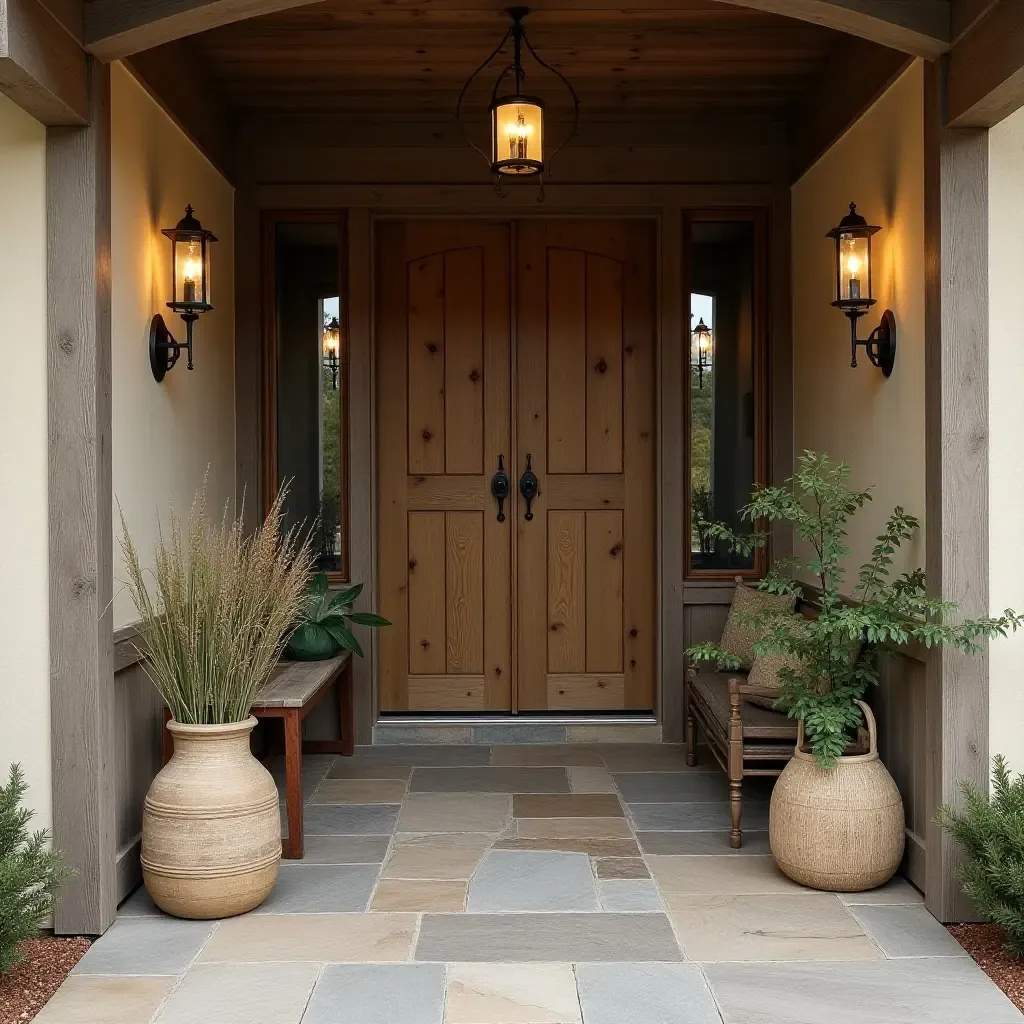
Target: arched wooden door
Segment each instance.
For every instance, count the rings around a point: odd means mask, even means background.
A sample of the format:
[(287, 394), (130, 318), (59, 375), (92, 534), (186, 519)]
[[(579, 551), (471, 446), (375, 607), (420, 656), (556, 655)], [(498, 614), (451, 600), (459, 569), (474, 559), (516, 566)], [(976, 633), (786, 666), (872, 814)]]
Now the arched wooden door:
[[(381, 224), (378, 231), (377, 308), (379, 604), (394, 626), (379, 633), (379, 703), (382, 711), (448, 712), (646, 710), (653, 709), (656, 642), (653, 226), (639, 221), (527, 221), (513, 226), (476, 221), (421, 221)], [(490, 487), (501, 454), (512, 486), (502, 523)], [(529, 521), (518, 486), (528, 455), (539, 485)]]

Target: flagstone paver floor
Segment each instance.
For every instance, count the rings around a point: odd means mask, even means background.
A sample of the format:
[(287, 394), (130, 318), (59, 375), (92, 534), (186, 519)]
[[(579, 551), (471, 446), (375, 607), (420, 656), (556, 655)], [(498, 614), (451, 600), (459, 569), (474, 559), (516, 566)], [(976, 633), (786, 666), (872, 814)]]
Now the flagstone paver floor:
[(681, 749), (664, 745), (362, 747), (353, 758), (307, 757), (304, 764), (306, 859), (283, 864), (275, 891), (258, 912), (218, 922), (181, 922), (159, 914), (142, 889), (126, 901), (115, 924), (92, 948), (39, 1017), (38, 1024), (821, 1024), (1010, 1024), (1024, 1019), (923, 907), (919, 894), (902, 879), (873, 892), (840, 896), (811, 892), (783, 877), (770, 857), (766, 835), (768, 786), (752, 783), (745, 803), (746, 844), (740, 852), (729, 849), (727, 788), (717, 770), (686, 768)]

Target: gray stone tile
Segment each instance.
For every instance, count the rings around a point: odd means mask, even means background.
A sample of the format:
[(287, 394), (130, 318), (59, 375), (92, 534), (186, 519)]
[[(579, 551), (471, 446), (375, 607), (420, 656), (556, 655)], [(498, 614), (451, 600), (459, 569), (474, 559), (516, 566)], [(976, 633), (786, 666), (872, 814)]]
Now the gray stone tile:
[(428, 767), (414, 769), (409, 792), (476, 793), (570, 793), (568, 778), (565, 768), (535, 767)]
[(498, 850), (486, 854), (470, 883), (467, 908), (471, 913), (502, 913), (596, 911), (599, 907), (595, 881), (587, 854), (540, 851)]
[(307, 834), (304, 839), (304, 855), (301, 864), (381, 864), (386, 856), (390, 841), (390, 835), (357, 835), (323, 836)]
[(356, 761), (350, 757), (339, 757), (325, 778), (331, 779), (402, 780), (407, 781), (411, 775), (412, 765), (369, 764), (363, 761)]
[[(718, 802), (669, 803), (640, 803), (626, 805), (637, 831), (706, 831), (729, 830), (731, 821), (728, 801)], [(756, 831), (767, 830), (769, 803), (744, 800), (742, 828)]]
[(274, 888), (264, 903), (252, 913), (262, 914), (338, 913), (366, 911), (380, 865), (312, 865), (283, 863)]
[(400, 721), (380, 722), (374, 727), (373, 734), (374, 744), (387, 746), (398, 745), (423, 745), (427, 744), (464, 745), (473, 743), (471, 726), (452, 724), (418, 725)]
[(304, 810), (304, 834), (309, 835), (389, 835), (394, 831), (401, 805), (308, 805)]
[(655, 913), (664, 912), (665, 908), (654, 882), (649, 879), (603, 879), (598, 882), (601, 906), (603, 910), (610, 912), (632, 912)]
[(585, 1024), (720, 1024), (721, 1018), (699, 967), (688, 964), (650, 963), (613, 963), (597, 965), (582, 963), (576, 967), (577, 984)]
[(884, 960), (856, 963), (813, 963), (715, 964), (704, 966), (704, 972), (726, 1024), (872, 1024), (1020, 1024), (1024, 1017), (968, 957), (906, 960)]
[(442, 1024), (445, 988), (445, 968), (438, 964), (395, 964), (391, 965), (327, 965), (316, 986), (301, 1024)]
[(180, 920), (163, 915), (159, 917), (127, 917), (118, 919), (108, 931), (93, 944), (74, 970), (76, 974), (109, 974), (162, 975), (183, 973), (198, 954), (212, 934), (214, 926), (213, 922)]
[(140, 885), (118, 908), (117, 917), (162, 916), (162, 911), (156, 907), (144, 885)]
[(712, 772), (720, 774), (721, 770), (710, 758), (703, 764), (695, 768), (689, 768), (685, 762), (685, 749), (681, 746), (668, 744), (639, 742), (641, 743), (609, 743), (599, 748), (606, 766), (614, 773), (643, 772), (689, 772), (693, 773)]
[(359, 747), (352, 758), (345, 759), (351, 766), (460, 766), (487, 765), (490, 760), (490, 750), (487, 746), (434, 744), (430, 745), (397, 745)]
[(743, 845), (738, 849), (732, 849), (729, 843), (729, 832), (725, 831), (663, 832), (655, 831), (642, 831), (637, 833), (642, 851), (650, 855), (762, 855), (771, 854), (768, 831), (751, 831), (743, 830)]
[(559, 914), (543, 913), (494, 915), (472, 914), (424, 914), (415, 953), (415, 960), (437, 962), (604, 962), (625, 960), (677, 962), (683, 959), (667, 917), (661, 914), (611, 914), (599, 913)]
[(874, 889), (861, 892), (838, 894), (843, 903), (850, 906), (863, 905), (910, 905), (923, 903), (923, 896), (907, 879), (897, 876), (884, 885)]
[(567, 731), (565, 726), (542, 724), (517, 723), (474, 726), (472, 734), (473, 742), (479, 744), (503, 745), (501, 744), (562, 743), (567, 741)]
[(299, 1024), (319, 973), (319, 965), (311, 963), (271, 963), (267, 964), (225, 964), (197, 965), (189, 971), (156, 1018), (154, 1024), (253, 1024), (257, 1019), (260, 1024)]
[(922, 905), (900, 906), (872, 905), (859, 905), (846, 907), (857, 919), (886, 956), (891, 958), (908, 957), (967, 956), (968, 954), (940, 923)]
[(624, 803), (670, 803), (718, 801), (727, 800), (729, 791), (728, 781), (724, 775), (689, 771), (674, 772), (650, 772), (618, 773), (612, 776)]

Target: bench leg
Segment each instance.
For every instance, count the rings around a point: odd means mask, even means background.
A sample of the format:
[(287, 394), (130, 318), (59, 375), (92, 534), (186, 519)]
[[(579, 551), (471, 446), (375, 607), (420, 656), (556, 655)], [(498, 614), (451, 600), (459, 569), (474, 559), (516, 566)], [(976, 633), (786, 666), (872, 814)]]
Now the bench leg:
[(302, 859), (304, 854), (303, 835), (303, 815), (301, 719), (297, 709), (284, 715), (283, 719), (285, 742), (286, 776), (286, 804), (288, 835), (287, 839), (283, 844), (283, 857), (287, 859)]
[(742, 811), (742, 784), (744, 775), (743, 738), (741, 711), (741, 697), (738, 680), (729, 679), (729, 692), (730, 714), (728, 730), (728, 768), (731, 818), (730, 845), (734, 850), (742, 847), (741, 817)]
[(696, 725), (695, 720), (692, 714), (687, 713), (685, 724), (685, 738), (686, 752), (685, 761), (688, 767), (695, 767), (697, 763), (696, 750)]
[(729, 784), (730, 790), (730, 812), (731, 816), (730, 847), (737, 850), (742, 847), (741, 817), (742, 811), (742, 781), (730, 780)]
[(341, 676), (339, 693), (341, 752), (343, 756), (352, 756), (354, 752), (354, 689), (352, 660), (351, 656)]

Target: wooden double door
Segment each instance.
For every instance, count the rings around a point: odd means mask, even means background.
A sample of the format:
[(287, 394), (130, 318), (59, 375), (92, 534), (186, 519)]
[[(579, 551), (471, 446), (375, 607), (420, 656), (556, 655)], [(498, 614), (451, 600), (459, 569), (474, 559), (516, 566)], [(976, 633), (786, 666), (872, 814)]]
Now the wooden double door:
[[(654, 232), (645, 220), (530, 220), (512, 224), (469, 220), (382, 222), (377, 237), (378, 578), (380, 612), (394, 623), (379, 633), (379, 705), (382, 712), (616, 711), (654, 709), (656, 668), (655, 465), (656, 450)], [(502, 520), (492, 486), (500, 456), (510, 482)], [(519, 485), (529, 462), (538, 490), (528, 510)]]

